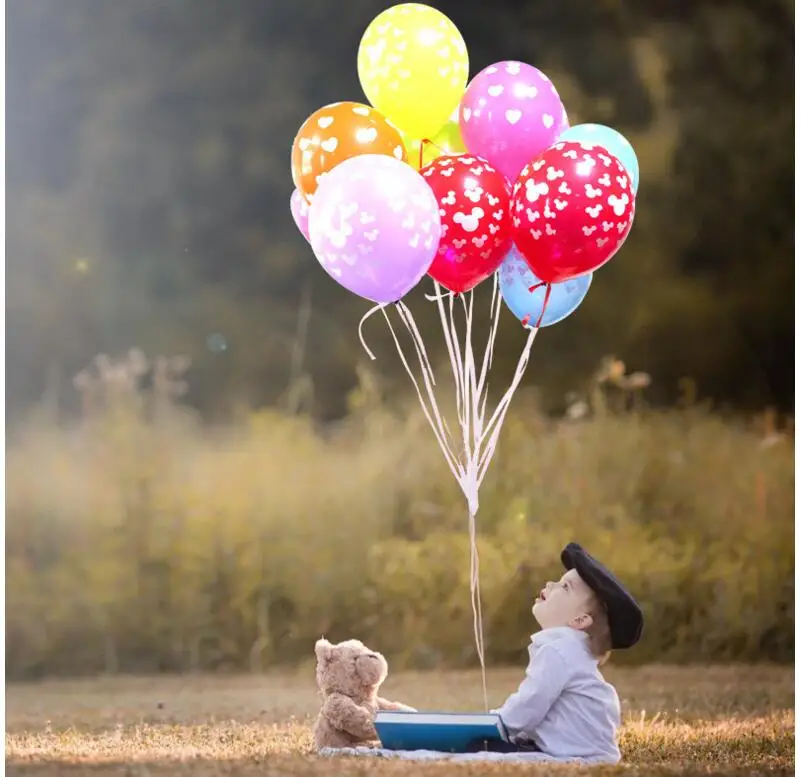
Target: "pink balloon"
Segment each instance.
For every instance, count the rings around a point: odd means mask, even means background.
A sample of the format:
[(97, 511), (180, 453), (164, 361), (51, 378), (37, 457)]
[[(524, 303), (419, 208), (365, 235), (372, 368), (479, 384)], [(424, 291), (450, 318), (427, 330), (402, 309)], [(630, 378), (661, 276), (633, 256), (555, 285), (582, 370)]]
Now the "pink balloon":
[(429, 269), (437, 253), (441, 234), (441, 223), (437, 198), (422, 175), (408, 164), (388, 155), (364, 154), (346, 159), (321, 177), (309, 214), (309, 225), (311, 245), (316, 257), (328, 274), (349, 291), (378, 303), (397, 302), (419, 282)]
[(309, 241), (309, 229), (308, 225), (309, 211), (309, 205), (297, 189), (295, 189), (292, 194), (290, 200), (290, 209), (294, 220), (297, 227), (306, 240)]
[(502, 61), (489, 66), (476, 75), (469, 84), (460, 104), (459, 121), (463, 142), (470, 153), (484, 157), (513, 184), (524, 166), (550, 146), (569, 126), (566, 110), (553, 84), (547, 76), (535, 67), (518, 61)]

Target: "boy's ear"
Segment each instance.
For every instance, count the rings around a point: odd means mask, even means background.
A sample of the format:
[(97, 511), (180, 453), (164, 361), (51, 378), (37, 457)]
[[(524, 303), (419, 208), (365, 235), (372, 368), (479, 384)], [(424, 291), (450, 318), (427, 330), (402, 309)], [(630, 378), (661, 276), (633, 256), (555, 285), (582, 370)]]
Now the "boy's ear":
[(591, 627), (593, 623), (593, 619), (591, 615), (587, 613), (576, 616), (570, 623), (570, 626), (575, 629), (585, 631)]

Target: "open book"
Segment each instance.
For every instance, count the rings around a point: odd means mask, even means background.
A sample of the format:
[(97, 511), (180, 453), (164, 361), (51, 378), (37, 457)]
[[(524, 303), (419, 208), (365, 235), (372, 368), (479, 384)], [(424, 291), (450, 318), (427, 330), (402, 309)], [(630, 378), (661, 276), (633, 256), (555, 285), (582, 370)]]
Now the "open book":
[(383, 747), (392, 750), (434, 750), (444, 752), (465, 752), (469, 744), (475, 740), (506, 740), (505, 728), (498, 714), (472, 713), (414, 712), (380, 711), (376, 715), (375, 726)]

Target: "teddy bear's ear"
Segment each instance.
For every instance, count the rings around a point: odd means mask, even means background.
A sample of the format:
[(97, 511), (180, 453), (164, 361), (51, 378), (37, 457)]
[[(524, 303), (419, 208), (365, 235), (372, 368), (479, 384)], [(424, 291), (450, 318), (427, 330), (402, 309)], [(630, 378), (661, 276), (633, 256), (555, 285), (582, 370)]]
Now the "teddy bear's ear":
[(318, 660), (323, 661), (330, 660), (333, 648), (333, 646), (326, 638), (320, 638), (315, 645), (315, 653)]

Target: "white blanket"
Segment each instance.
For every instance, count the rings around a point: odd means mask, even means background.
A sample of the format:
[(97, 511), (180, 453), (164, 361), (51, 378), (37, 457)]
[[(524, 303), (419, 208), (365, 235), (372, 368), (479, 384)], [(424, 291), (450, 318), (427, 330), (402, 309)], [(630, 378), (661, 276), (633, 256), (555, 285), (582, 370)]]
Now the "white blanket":
[(450, 753), (428, 750), (407, 751), (365, 747), (347, 747), (345, 748), (322, 748), (318, 754), (325, 756), (364, 756), (382, 758), (394, 758), (406, 760), (446, 760), (450, 762), (464, 762), (487, 761), (510, 763), (541, 763), (612, 764), (617, 762), (604, 758), (559, 758), (540, 752), (527, 751), (508, 753), (491, 752), (459, 753)]

